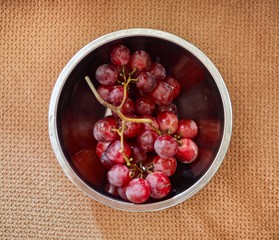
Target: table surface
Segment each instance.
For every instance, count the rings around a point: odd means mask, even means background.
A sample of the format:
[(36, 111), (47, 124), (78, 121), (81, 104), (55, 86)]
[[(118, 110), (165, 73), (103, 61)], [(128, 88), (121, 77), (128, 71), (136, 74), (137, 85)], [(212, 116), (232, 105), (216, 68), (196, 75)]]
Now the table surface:
[[(0, 132), (1, 190), (0, 239), (186, 239), (279, 239), (279, 120), (279, 53), (279, 2), (275, 0), (260, 1), (240, 0), (183, 1), (145, 0), (139, 1), (63, 1), (29, 1), (0, 1), (0, 117), (1, 125)], [(90, 199), (77, 189), (64, 174), (59, 166), (50, 146), (48, 134), (48, 105), (53, 86), (62, 68), (79, 49), (97, 37), (109, 32), (132, 27), (140, 27), (164, 30), (178, 35), (200, 48), (215, 64), (220, 71), (230, 92), (233, 109), (233, 133), (230, 148), (221, 168), (206, 187), (190, 199), (179, 205), (163, 211), (148, 213), (131, 213), (114, 210)]]

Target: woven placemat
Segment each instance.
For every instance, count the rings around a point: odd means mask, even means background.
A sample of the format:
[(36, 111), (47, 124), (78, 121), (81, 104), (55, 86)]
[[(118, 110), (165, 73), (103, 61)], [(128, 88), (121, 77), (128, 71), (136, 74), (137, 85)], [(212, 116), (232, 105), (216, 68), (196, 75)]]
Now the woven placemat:
[[(146, 0), (138, 1), (94, 1), (7, 1), (0, 1), (0, 138), (1, 186), (0, 239), (197, 239), (279, 239), (279, 113), (279, 53), (279, 4), (278, 0), (256, 1), (213, 1), (152, 1)], [(77, 189), (63, 173), (51, 149), (48, 134), (48, 105), (53, 86), (62, 68), (79, 49), (97, 37), (112, 31), (133, 27), (154, 28), (171, 32), (180, 36), (193, 43), (209, 56), (223, 76), (231, 96), (234, 115), (234, 130), (229, 151), (219, 171), (205, 188), (189, 200), (179, 205), (163, 211), (150, 213), (131, 213), (114, 210), (92, 200)]]

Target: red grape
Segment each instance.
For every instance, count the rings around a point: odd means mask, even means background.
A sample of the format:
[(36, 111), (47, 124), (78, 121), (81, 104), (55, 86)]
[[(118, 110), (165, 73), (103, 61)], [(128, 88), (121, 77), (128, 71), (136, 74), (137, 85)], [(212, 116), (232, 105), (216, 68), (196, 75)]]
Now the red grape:
[(189, 119), (181, 119), (178, 124), (178, 128), (176, 132), (177, 135), (183, 138), (193, 138), (197, 135), (198, 131), (198, 129), (197, 125), (193, 120)]
[(106, 150), (110, 143), (111, 142), (98, 142), (96, 148), (96, 153), (99, 158), (101, 157), (102, 153)]
[(122, 164), (116, 164), (109, 170), (107, 174), (107, 178), (110, 184), (111, 184), (118, 187), (128, 184), (131, 179), (129, 176), (129, 171), (128, 167)]
[(101, 98), (107, 102), (108, 102), (108, 95), (112, 87), (113, 86), (107, 85), (100, 85), (97, 89), (97, 91)]
[(125, 200), (129, 200), (128, 199), (126, 195), (126, 190), (128, 186), (129, 185), (124, 185), (126, 186), (122, 186), (117, 188), (117, 192), (120, 197)]
[(172, 86), (173, 88), (173, 95), (174, 93), (173, 99), (177, 98), (179, 96), (181, 89), (181, 87), (178, 81), (178, 80), (175, 79), (171, 77), (167, 77), (165, 80), (165, 82), (166, 82)]
[(100, 158), (101, 164), (107, 169), (109, 169), (116, 164), (117, 163), (115, 163), (110, 159), (109, 158), (106, 151), (104, 152), (103, 152)]
[[(133, 138), (137, 136), (138, 134), (142, 129), (142, 124), (140, 123), (135, 122), (131, 122), (127, 121), (125, 125), (124, 133), (124, 137), (131, 138)], [(131, 118), (135, 118), (134, 116)], [(131, 117), (130, 114), (129, 117)], [(122, 125), (121, 122), (120, 125)]]
[(156, 81), (155, 77), (148, 72), (141, 72), (138, 76), (138, 81), (136, 82), (136, 86), (137, 88), (145, 93), (149, 93), (149, 92), (153, 91), (156, 86)]
[(156, 140), (154, 144), (154, 147), (155, 151), (160, 157), (165, 158), (173, 157), (176, 153), (177, 151), (178, 145), (176, 141), (172, 136), (166, 135), (160, 135)]
[(136, 143), (132, 143), (130, 144), (131, 148), (131, 156), (133, 159), (132, 163), (137, 163), (142, 162), (146, 160), (147, 156), (146, 152), (141, 149)]
[(153, 63), (150, 68), (149, 72), (155, 77), (157, 81), (163, 81), (161, 80), (165, 79), (166, 75), (166, 71), (162, 64), (158, 63)]
[(149, 130), (145, 130), (141, 132), (140, 132), (137, 137), (137, 143), (140, 148), (145, 151), (148, 152), (154, 151), (154, 143), (158, 136), (158, 135), (155, 131)]
[(101, 119), (95, 123), (93, 130), (93, 134), (96, 140), (102, 142), (109, 142), (116, 139), (117, 135), (117, 132), (114, 130), (117, 129), (117, 121), (114, 117), (110, 116), (108, 116), (102, 119)]
[(175, 173), (177, 166), (177, 160), (174, 158), (176, 157), (162, 158), (160, 156), (156, 156), (153, 160), (153, 164), (154, 168), (153, 169), (154, 171), (158, 171), (162, 172), (169, 177), (170, 176), (171, 176)]
[(178, 127), (178, 119), (176, 115), (172, 112), (160, 112), (157, 117), (160, 129), (164, 132), (170, 135), (171, 135), (176, 132), (176, 131)]
[(146, 201), (149, 198), (150, 194), (150, 187), (146, 180), (145, 180), (141, 178), (136, 178), (132, 180), (131, 180), (126, 189), (126, 196), (128, 200), (134, 203), (142, 203)]
[(151, 96), (155, 103), (155, 104), (160, 105), (169, 105), (173, 99), (173, 87), (169, 84), (165, 82), (159, 82), (156, 87), (151, 93)]
[(111, 52), (111, 62), (117, 66), (127, 65), (130, 59), (130, 51), (127, 47), (122, 45), (117, 45)]
[(155, 109), (155, 105), (151, 98), (149, 97), (144, 97), (139, 99), (138, 99), (135, 104), (135, 108), (137, 113), (140, 115), (152, 115)]
[(118, 74), (117, 68), (113, 66), (108, 64), (103, 64), (98, 67), (95, 73), (95, 77), (97, 81), (101, 84), (106, 85), (112, 85), (116, 82)]
[(142, 71), (148, 71), (151, 65), (151, 60), (150, 55), (146, 52), (142, 50), (140, 50), (135, 52), (131, 56), (129, 64), (132, 69), (136, 69), (138, 73)]
[[(121, 143), (119, 140), (115, 140), (109, 145), (106, 151), (108, 157), (112, 162), (117, 163), (125, 163), (125, 159), (124, 158), (123, 153), (120, 152), (121, 148)], [(128, 158), (130, 157), (131, 153), (131, 149), (128, 143), (124, 142), (124, 155)]]
[(159, 129), (159, 124), (156, 118), (155, 118), (151, 116), (145, 115), (141, 117), (143, 117), (143, 118), (152, 120), (152, 123), (143, 123), (143, 130), (150, 130)]
[(171, 188), (171, 184), (169, 179), (164, 173), (157, 171), (155, 172), (153, 172), (147, 175), (146, 180), (148, 183), (150, 187), (150, 195), (151, 197), (156, 199), (160, 199), (164, 197), (170, 192)]
[[(121, 111), (125, 116), (128, 116), (134, 113), (135, 111), (135, 105), (133, 101), (129, 98), (127, 98), (127, 99), (123, 105)], [(118, 119), (120, 119), (118, 115), (113, 110), (112, 112), (112, 116), (113, 116)]]
[(169, 112), (174, 112), (172, 113), (177, 114), (177, 106), (175, 104), (171, 103), (168, 105), (162, 105), (157, 107), (156, 111), (157, 115), (162, 112), (168, 111)]
[(135, 105), (133, 101), (129, 98), (127, 98), (121, 110), (121, 111), (124, 115), (131, 114), (135, 112)]
[(147, 96), (144, 92), (140, 90), (135, 87), (136, 91), (135, 89), (134, 94), (135, 99), (137, 99)]
[(107, 98), (109, 102), (115, 106), (119, 106), (121, 103), (124, 97), (124, 87), (122, 86), (113, 86), (110, 91)]
[(198, 148), (196, 144), (190, 139), (184, 138), (180, 140), (179, 139), (179, 144), (176, 155), (175, 155), (178, 160), (183, 163), (190, 163), (194, 161), (197, 157), (198, 153)]

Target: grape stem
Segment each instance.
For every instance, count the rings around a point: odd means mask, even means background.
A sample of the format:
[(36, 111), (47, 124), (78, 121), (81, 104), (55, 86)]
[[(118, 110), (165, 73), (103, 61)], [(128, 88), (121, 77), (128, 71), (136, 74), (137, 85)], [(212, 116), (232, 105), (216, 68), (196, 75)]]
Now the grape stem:
[[(93, 84), (88, 76), (86, 76), (85, 79), (92, 92), (98, 101), (104, 106), (110, 109), (114, 112), (124, 121), (128, 122), (143, 123), (152, 123), (152, 121), (151, 119), (139, 118), (131, 118), (127, 117), (121, 112), (121, 108), (118, 108), (125, 103), (127, 96), (127, 84), (124, 84), (124, 97), (122, 102), (119, 107), (116, 107), (110, 104), (101, 98)], [(129, 80), (127, 83), (130, 82)], [(131, 80), (132, 82), (132, 79)]]
[[(125, 155), (124, 148), (124, 131), (126, 126), (126, 122), (145, 123), (152, 123), (152, 119), (138, 118), (130, 118), (125, 116), (122, 112), (122, 108), (126, 101), (128, 97), (127, 90), (129, 83), (136, 80), (131, 78), (131, 74), (129, 74), (129, 78), (127, 79), (126, 80), (125, 72), (123, 72), (124, 78), (124, 82), (122, 83), (124, 87), (123, 99), (120, 105), (117, 107), (110, 104), (103, 99), (101, 98), (93, 84), (88, 76), (85, 76), (85, 79), (92, 92), (96, 98), (98, 102), (118, 115), (122, 121), (122, 126), (118, 129), (114, 130), (119, 134), (121, 143), (121, 147), (120, 151), (122, 154), (126, 162), (127, 166), (130, 166), (131, 164), (132, 159), (130, 159)], [(125, 71), (124, 69), (123, 67), (123, 71)]]

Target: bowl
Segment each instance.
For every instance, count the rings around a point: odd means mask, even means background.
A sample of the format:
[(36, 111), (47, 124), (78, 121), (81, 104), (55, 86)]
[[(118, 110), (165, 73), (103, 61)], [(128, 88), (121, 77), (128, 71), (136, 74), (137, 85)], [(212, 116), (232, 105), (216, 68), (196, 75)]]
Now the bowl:
[[(49, 108), (49, 135), (53, 150), (63, 170), (69, 179), (81, 190), (94, 200), (116, 209), (131, 211), (152, 211), (164, 209), (180, 203), (191, 197), (206, 185), (220, 167), (229, 146), (232, 128), (232, 111), (230, 99), (226, 86), (220, 74), (214, 65), (202, 51), (187, 41), (171, 33), (150, 29), (128, 29), (110, 33), (96, 39), (78, 51), (63, 69), (56, 82), (51, 96)], [(132, 52), (142, 49), (150, 53), (152, 60), (160, 61), (167, 70), (167, 74), (173, 76), (179, 81), (182, 90), (180, 96), (174, 101), (178, 108), (178, 114), (180, 118), (190, 118), (195, 120), (198, 126), (199, 133), (195, 140), (199, 148), (199, 153), (197, 159), (189, 164), (178, 163), (176, 173), (171, 177), (172, 189), (168, 196), (160, 200), (150, 200), (141, 204), (135, 204), (121, 199), (109, 193), (105, 183), (106, 172), (95, 152), (97, 141), (93, 138), (92, 130), (95, 123), (107, 114), (107, 109), (97, 101), (84, 80), (85, 76), (89, 76), (95, 86), (99, 85), (94, 78), (94, 73), (99, 65), (109, 62), (111, 49), (118, 44), (126, 45)]]

